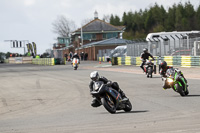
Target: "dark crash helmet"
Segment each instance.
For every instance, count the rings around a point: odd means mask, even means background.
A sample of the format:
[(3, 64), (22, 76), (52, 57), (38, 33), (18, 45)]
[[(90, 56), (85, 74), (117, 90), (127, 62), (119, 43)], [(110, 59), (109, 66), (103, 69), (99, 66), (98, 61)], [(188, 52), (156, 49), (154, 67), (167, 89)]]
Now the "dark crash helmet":
[(162, 69), (166, 69), (167, 65), (166, 61), (162, 61), (160, 65), (160, 66)]
[(148, 53), (148, 49), (146, 48), (144, 48), (143, 51), (144, 53)]
[(99, 76), (100, 77), (97, 71), (92, 71), (94, 72), (91, 72), (90, 76), (91, 80), (95, 81), (99, 80)]

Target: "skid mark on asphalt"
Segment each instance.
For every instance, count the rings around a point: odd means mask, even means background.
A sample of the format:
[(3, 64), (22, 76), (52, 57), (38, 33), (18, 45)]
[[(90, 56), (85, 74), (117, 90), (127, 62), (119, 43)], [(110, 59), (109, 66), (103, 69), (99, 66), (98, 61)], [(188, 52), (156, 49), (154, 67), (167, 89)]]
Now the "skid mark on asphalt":
[(41, 89), (40, 83), (40, 79), (37, 79), (36, 82), (36, 87), (37, 89)]
[(44, 105), (46, 103), (42, 100), (44, 99), (38, 98), (37, 100), (42, 104)]
[(2, 102), (4, 106), (8, 106), (8, 105), (5, 98), (2, 98)]

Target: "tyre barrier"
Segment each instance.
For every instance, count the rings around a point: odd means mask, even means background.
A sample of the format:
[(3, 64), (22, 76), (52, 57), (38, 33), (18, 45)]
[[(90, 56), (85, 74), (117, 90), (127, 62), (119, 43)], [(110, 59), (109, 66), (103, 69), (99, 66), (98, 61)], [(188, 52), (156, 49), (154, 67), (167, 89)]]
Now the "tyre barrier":
[(35, 58), (33, 59), (32, 60), (32, 64), (43, 65), (49, 65), (47, 66), (55, 65), (54, 58), (37, 58), (39, 59)]
[[(200, 56), (167, 56), (159, 57), (155, 56), (156, 64), (159, 65), (159, 62), (164, 61), (166, 61), (169, 66), (176, 66), (187, 67), (191, 67), (200, 66)], [(140, 57), (124, 56), (126, 57), (113, 57), (112, 60), (112, 65), (132, 65), (141, 66), (139, 65), (143, 62), (140, 59)]]

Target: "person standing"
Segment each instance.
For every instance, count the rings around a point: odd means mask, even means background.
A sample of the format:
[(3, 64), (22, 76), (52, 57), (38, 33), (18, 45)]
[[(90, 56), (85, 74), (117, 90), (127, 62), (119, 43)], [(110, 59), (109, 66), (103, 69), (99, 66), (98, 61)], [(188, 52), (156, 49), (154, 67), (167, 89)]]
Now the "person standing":
[(81, 54), (81, 60), (84, 60), (84, 52), (81, 52), (80, 56)]
[(87, 60), (88, 56), (88, 53), (85, 53), (84, 55), (84, 59)]
[(70, 55), (70, 61), (72, 59), (73, 55), (73, 54), (70, 50), (69, 57)]

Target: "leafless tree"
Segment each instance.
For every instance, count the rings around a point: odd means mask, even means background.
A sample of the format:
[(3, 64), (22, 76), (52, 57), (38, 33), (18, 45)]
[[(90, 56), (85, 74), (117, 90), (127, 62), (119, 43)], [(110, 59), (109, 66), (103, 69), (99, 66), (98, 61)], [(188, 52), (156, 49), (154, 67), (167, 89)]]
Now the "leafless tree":
[(104, 15), (103, 18), (104, 21), (108, 23), (110, 23), (110, 15)]
[(56, 20), (52, 23), (53, 27), (53, 32), (57, 34), (62, 37), (69, 37), (70, 33), (76, 29), (76, 26), (74, 21), (70, 20), (68, 20), (65, 16), (61, 15), (62, 16), (58, 16)]
[(92, 18), (88, 18), (83, 20), (82, 19), (81, 25), (83, 26), (87, 24), (93, 20)]

